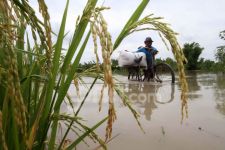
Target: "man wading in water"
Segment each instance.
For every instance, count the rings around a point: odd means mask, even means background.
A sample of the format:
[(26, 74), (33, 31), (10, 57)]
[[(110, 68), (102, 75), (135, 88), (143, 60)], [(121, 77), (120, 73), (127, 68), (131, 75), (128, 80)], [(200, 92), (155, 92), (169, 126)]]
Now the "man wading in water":
[[(145, 71), (145, 75), (147, 75), (149, 81), (150, 76), (152, 79), (154, 74), (154, 69), (155, 61), (154, 63), (155, 57), (155, 56), (158, 52), (158, 50), (154, 47), (152, 46), (153, 40), (152, 41), (151, 37), (147, 37), (144, 42), (145, 43), (145, 47), (140, 47), (137, 51), (137, 52), (141, 52), (145, 53), (146, 57), (147, 64), (148, 68), (146, 72)], [(152, 74), (149, 74), (150, 73)]]

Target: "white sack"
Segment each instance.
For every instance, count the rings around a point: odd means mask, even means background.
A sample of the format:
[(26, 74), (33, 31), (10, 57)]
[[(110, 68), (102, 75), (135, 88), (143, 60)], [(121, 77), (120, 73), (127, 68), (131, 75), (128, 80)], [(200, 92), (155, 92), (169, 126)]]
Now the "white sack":
[(134, 61), (137, 60), (141, 57), (142, 57), (141, 63), (140, 61), (140, 66), (145, 67), (147, 68), (147, 64), (146, 57), (145, 53), (141, 52), (132, 52), (125, 50), (122, 51), (121, 50), (118, 58), (118, 63), (120, 67), (131, 66), (138, 66), (139, 64), (136, 62)]

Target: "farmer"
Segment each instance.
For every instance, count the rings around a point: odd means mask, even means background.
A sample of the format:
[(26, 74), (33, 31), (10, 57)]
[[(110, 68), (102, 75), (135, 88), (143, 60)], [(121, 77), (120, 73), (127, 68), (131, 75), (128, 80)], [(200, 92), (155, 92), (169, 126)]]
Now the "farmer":
[(147, 64), (148, 68), (149, 71), (150, 69), (153, 73), (153, 71), (155, 56), (158, 52), (158, 50), (154, 47), (152, 45), (153, 39), (152, 41), (151, 37), (147, 37), (144, 42), (145, 43), (145, 47), (140, 47), (137, 51), (137, 52), (141, 52), (145, 53), (146, 57)]

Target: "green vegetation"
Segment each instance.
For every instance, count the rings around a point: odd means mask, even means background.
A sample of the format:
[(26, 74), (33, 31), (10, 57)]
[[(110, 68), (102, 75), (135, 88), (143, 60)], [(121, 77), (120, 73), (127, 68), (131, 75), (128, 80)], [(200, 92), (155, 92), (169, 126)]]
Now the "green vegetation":
[[(185, 43), (183, 47), (184, 53), (188, 61), (187, 65), (186, 63), (185, 66), (186, 70), (194, 70), (212, 72), (225, 72), (225, 46), (218, 46), (216, 50), (215, 58), (217, 61), (210, 60), (202, 58), (199, 58), (200, 55), (204, 49), (204, 48), (199, 45), (198, 43), (194, 42), (192, 43)], [(155, 60), (157, 64), (158, 63), (162, 62), (166, 63), (172, 67), (174, 71), (178, 71), (177, 64), (175, 60), (169, 57), (165, 59), (158, 58)], [(112, 69), (114, 73), (124, 74), (127, 71), (122, 68), (118, 67), (118, 63), (117, 60), (112, 60)], [(220, 33), (220, 35), (221, 39), (225, 39), (225, 31), (224, 31)], [(90, 65), (90, 63), (88, 64), (84, 64), (84, 66), (82, 65), (84, 67)], [(93, 64), (94, 66), (94, 61)]]
[[(223, 46), (219, 46), (217, 47), (215, 56), (217, 61), (218, 61), (219, 69), (220, 67), (221, 71), (225, 72), (225, 45), (221, 45)], [(225, 40), (225, 30), (223, 31), (221, 31), (219, 37), (224, 40)]]
[[(113, 43), (104, 18), (101, 12), (107, 7), (97, 7), (97, 0), (87, 0), (87, 3), (83, 10), (83, 14), (77, 19), (76, 25), (71, 42), (66, 49), (66, 53), (62, 53), (62, 46), (64, 42), (65, 34), (65, 30), (69, 0), (67, 0), (66, 5), (58, 34), (56, 36), (56, 42), (52, 43), (52, 31), (47, 7), (44, 0), (38, 1), (41, 18), (37, 17), (34, 10), (30, 5), (28, 1), (10, 0), (12, 1), (1, 1), (0, 4), (0, 98), (0, 149), (6, 150), (43, 149), (73, 149), (87, 137), (98, 143), (106, 150), (105, 142), (112, 136), (112, 125), (116, 118), (116, 114), (113, 100), (114, 90), (120, 96), (124, 105), (128, 107), (136, 119), (140, 116), (137, 113), (131, 106), (129, 101), (126, 96), (113, 81), (110, 56), (117, 46), (118, 47), (125, 37), (136, 31), (146, 30), (146, 28), (138, 29), (143, 25), (151, 25), (155, 28), (147, 28), (147, 29), (159, 31), (170, 43), (173, 48), (174, 55), (179, 67), (182, 91), (182, 110), (186, 105), (186, 100), (184, 95), (187, 90), (187, 84), (185, 78), (183, 62), (185, 58), (181, 49), (176, 39), (176, 34), (167, 24), (162, 22), (160, 17), (153, 17), (152, 14), (141, 19), (139, 19), (149, 0), (143, 0), (134, 13), (128, 21), (119, 35), (115, 43)], [(103, 88), (108, 87), (109, 106), (108, 111), (108, 115), (89, 127), (85, 123), (79, 116), (80, 109), (82, 109), (88, 95), (98, 79), (104, 81)], [(89, 76), (94, 78), (93, 82), (77, 110), (75, 110), (71, 99), (68, 92), (72, 81), (77, 86), (78, 80), (84, 76)], [(98, 44), (101, 45), (103, 63), (100, 67), (97, 59), (96, 66), (89, 67), (79, 70), (79, 63), (91, 35), (93, 39), (95, 48), (96, 58), (98, 58), (97, 51)], [(106, 141), (104, 141), (93, 131), (107, 121), (106, 132)], [(72, 114), (61, 114), (60, 109), (63, 102), (68, 102), (70, 106), (75, 112)], [(63, 133), (63, 138), (59, 141), (58, 136), (59, 124), (63, 124), (67, 127)], [(72, 142), (66, 143), (68, 132), (74, 132), (75, 137)], [(101, 110), (101, 99), (100, 99), (99, 106)], [(101, 43), (96, 43), (98, 38)], [(32, 35), (28, 36), (29, 31)]]
[[(93, 131), (107, 120), (107, 116), (97, 123), (92, 127), (87, 127), (78, 115), (79, 111), (78, 109), (75, 114), (60, 114), (60, 107), (63, 101), (71, 101), (67, 94), (71, 81), (77, 78), (75, 74), (81, 57), (90, 35), (90, 31), (86, 36), (84, 33), (89, 22), (88, 18), (92, 18), (92, 13), (95, 13), (96, 0), (89, 0), (80, 19), (77, 24), (73, 39), (63, 60), (61, 58), (62, 52), (61, 52), (64, 39), (64, 34), (69, 1), (67, 1), (56, 43), (52, 43), (50, 20), (44, 0), (38, 1), (42, 18), (40, 19), (36, 16), (34, 11), (26, 1), (20, 1), (15, 0), (11, 1), (1, 1), (0, 6), (0, 56), (2, 56), (0, 67), (0, 94), (1, 98), (0, 105), (0, 149), (20, 150), (29, 149), (57, 149), (65, 148), (70, 149), (76, 147), (84, 138), (88, 136), (99, 142), (104, 148), (105, 146), (101, 139)], [(58, 124), (62, 123), (66, 125), (73, 122), (72, 126), (68, 126), (68, 130), (74, 127), (75, 123), (79, 131), (78, 138), (74, 139), (69, 145), (65, 145), (64, 139), (58, 143), (56, 139), (58, 131)], [(72, 57), (77, 50), (79, 52), (74, 61), (72, 61)], [(25, 34), (29, 30), (29, 26), (32, 33), (31, 37)], [(34, 45), (30, 45), (30, 41), (34, 41)], [(84, 42), (80, 43), (82, 38), (84, 38)], [(78, 50), (78, 45), (82, 46)], [(43, 18), (44, 22), (39, 21)], [(97, 73), (95, 78), (98, 78)], [(86, 97), (82, 100), (85, 101)], [(72, 108), (72, 103), (70, 102)]]
[(197, 43), (194, 42), (192, 43), (189, 44), (189, 43), (184, 44), (183, 50), (186, 58), (188, 62), (185, 64), (185, 68), (188, 70), (195, 70), (199, 68), (198, 64), (198, 60), (200, 55), (202, 52), (204, 48), (200, 47), (201, 46)]

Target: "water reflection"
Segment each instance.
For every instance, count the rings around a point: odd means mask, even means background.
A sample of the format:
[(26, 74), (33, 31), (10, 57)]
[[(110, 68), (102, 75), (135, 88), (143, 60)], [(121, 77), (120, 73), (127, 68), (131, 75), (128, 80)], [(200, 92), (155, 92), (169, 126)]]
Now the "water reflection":
[[(130, 112), (123, 104), (119, 98), (116, 102), (116, 105), (123, 107), (118, 110), (120, 116), (119, 116), (116, 124), (114, 124), (114, 133), (122, 133), (109, 144), (109, 149), (129, 149), (149, 149), (166, 150), (183, 149), (185, 150), (196, 149), (213, 150), (211, 149), (221, 150), (225, 150), (224, 136), (225, 130), (224, 126), (225, 122), (225, 79), (224, 81), (225, 75), (221, 75), (197, 72), (187, 76), (189, 84), (191, 98), (196, 100), (188, 100), (189, 114), (189, 118), (184, 120), (182, 125), (180, 123), (181, 119), (180, 108), (181, 107), (179, 82), (173, 86), (169, 83), (164, 83), (160, 84), (156, 83), (137, 82), (133, 81), (131, 82), (126, 79), (128, 78), (124, 76), (118, 78), (124, 83), (118, 83), (123, 88), (136, 110), (139, 111), (142, 116), (141, 122), (147, 134), (142, 134), (137, 127), (137, 125)], [(102, 110), (105, 112), (97, 114), (98, 106), (96, 103), (94, 105), (85, 103), (83, 111), (81, 111), (81, 116), (87, 120), (91, 127), (97, 120), (101, 120), (107, 112), (107, 103), (105, 104), (106, 108)], [(93, 95), (88, 98), (92, 100), (96, 93), (101, 90), (102, 84), (97, 84), (95, 90), (92, 91)], [(101, 135), (105, 135), (105, 128), (104, 126), (99, 130)], [(79, 90), (84, 93), (83, 96), (85, 96), (84, 90)], [(173, 141), (177, 141), (175, 145)], [(106, 103), (108, 100), (106, 96)], [(70, 139), (74, 138), (72, 135)], [(86, 147), (82, 149), (87, 149)]]
[(203, 96), (203, 89), (210, 90), (214, 91), (214, 99), (216, 103), (216, 108), (221, 114), (225, 115), (225, 74), (219, 73), (221, 74), (209, 74), (196, 72), (192, 71), (194, 72), (188, 72), (187, 75), (187, 79), (189, 86), (189, 92), (188, 96), (190, 100), (199, 99)]
[(199, 84), (198, 80), (198, 76), (197, 72), (193, 71), (189, 71), (187, 74), (187, 80), (189, 88), (188, 98), (191, 100), (197, 99), (202, 96), (200, 95), (202, 94), (198, 94), (198, 90), (199, 91), (201, 90), (201, 86)]
[(213, 86), (215, 85), (215, 82), (217, 74), (207, 73), (208, 74), (204, 73), (198, 73), (198, 81), (201, 85), (202, 86), (206, 88), (206, 89), (210, 89), (214, 87)]
[(197, 72), (193, 71), (189, 71), (187, 74), (187, 80), (189, 87), (189, 92), (196, 92), (200, 90), (201, 90), (201, 86), (200, 88), (197, 78), (198, 77)]
[(216, 79), (215, 94), (216, 108), (221, 114), (225, 115), (225, 82), (224, 78), (225, 80), (225, 75), (223, 74), (217, 74)]
[(130, 83), (128, 84), (124, 84), (125, 94), (128, 95), (129, 98), (132, 102), (134, 104), (139, 108), (139, 112), (144, 115), (145, 115), (146, 120), (151, 120), (151, 116), (153, 112), (154, 109), (158, 108), (158, 104), (166, 104), (172, 102), (174, 99), (175, 84), (160, 84), (144, 83), (146, 82), (140, 83), (141, 82), (137, 83), (133, 83), (135, 84)]

